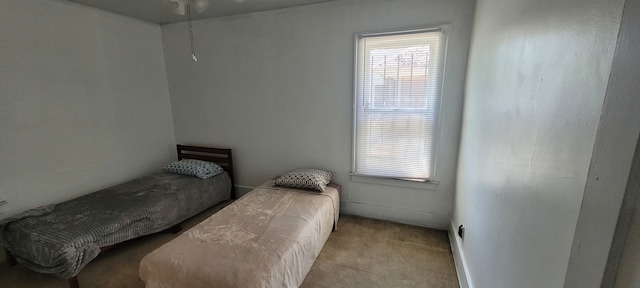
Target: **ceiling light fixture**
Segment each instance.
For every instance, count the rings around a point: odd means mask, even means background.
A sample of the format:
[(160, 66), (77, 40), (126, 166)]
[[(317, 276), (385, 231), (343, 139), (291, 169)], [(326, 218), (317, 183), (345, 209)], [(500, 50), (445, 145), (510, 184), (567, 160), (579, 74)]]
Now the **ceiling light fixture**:
[[(186, 14), (188, 23), (189, 32), (190, 40), (190, 45), (192, 58), (196, 63), (197, 60), (193, 35), (193, 29), (191, 11), (191, 6), (199, 13), (205, 12), (209, 6), (209, 0), (164, 0), (164, 3), (172, 9), (175, 14), (182, 15)], [(233, 0), (239, 3), (245, 2), (243, 0)]]
[(193, 61), (197, 62), (194, 40), (193, 35), (193, 29), (191, 11), (192, 6), (198, 13), (202, 13), (208, 8), (209, 4), (208, 0), (164, 0), (165, 4), (171, 8), (175, 14), (182, 15), (186, 14), (188, 23), (190, 42), (191, 54)]

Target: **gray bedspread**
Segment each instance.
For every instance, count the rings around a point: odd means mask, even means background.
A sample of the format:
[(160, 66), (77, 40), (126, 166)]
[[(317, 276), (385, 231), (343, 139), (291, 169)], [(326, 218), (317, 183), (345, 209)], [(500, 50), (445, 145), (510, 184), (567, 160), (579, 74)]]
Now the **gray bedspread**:
[(184, 220), (213, 205), (230, 198), (231, 182), (226, 172), (215, 177), (204, 179), (167, 173), (154, 174), (111, 187), (55, 205), (52, 210), (41, 215), (29, 216), (0, 226), (0, 241), (20, 262), (32, 270), (68, 278), (76, 276), (82, 268), (99, 254), (100, 248), (164, 230)]

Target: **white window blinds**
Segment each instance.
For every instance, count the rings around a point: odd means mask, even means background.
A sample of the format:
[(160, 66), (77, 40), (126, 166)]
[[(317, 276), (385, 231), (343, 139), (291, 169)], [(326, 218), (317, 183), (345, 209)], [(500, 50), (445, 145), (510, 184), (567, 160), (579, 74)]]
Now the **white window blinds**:
[(423, 30), (392, 33), (358, 35), (357, 42), (356, 79), (354, 129), (354, 173), (358, 175), (427, 180), (432, 179), (434, 166), (434, 149), (436, 124), (440, 93), (443, 33), (440, 29)]

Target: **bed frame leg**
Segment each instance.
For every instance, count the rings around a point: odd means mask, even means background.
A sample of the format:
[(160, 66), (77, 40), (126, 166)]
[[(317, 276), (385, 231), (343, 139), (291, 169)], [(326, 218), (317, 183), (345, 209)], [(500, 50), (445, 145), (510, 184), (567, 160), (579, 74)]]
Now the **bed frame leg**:
[(7, 259), (7, 262), (10, 267), (16, 265), (17, 263), (17, 261), (15, 257), (5, 248), (4, 247), (4, 251)]
[(74, 276), (74, 277), (68, 279), (68, 283), (70, 288), (79, 288), (79, 283), (77, 277), (78, 276)]

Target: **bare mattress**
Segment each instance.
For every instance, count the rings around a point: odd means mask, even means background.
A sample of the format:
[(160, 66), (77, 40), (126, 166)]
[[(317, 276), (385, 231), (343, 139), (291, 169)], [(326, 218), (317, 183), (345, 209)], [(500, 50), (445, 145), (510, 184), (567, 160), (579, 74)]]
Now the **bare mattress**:
[(24, 217), (0, 224), (0, 241), (20, 263), (35, 271), (52, 274), (65, 278), (75, 277), (82, 268), (98, 255), (101, 247), (105, 247), (138, 237), (167, 229), (213, 205), (230, 198), (231, 180), (226, 172), (207, 179), (168, 173), (161, 173), (139, 178), (61, 203), (38, 213), (29, 213)]
[(324, 192), (316, 192), (272, 186), (274, 181), (270, 180), (171, 241), (144, 257), (140, 264), (140, 277), (148, 287), (292, 287), (299, 287), (306, 276), (338, 221), (339, 209), (339, 192), (336, 186), (326, 188)]

